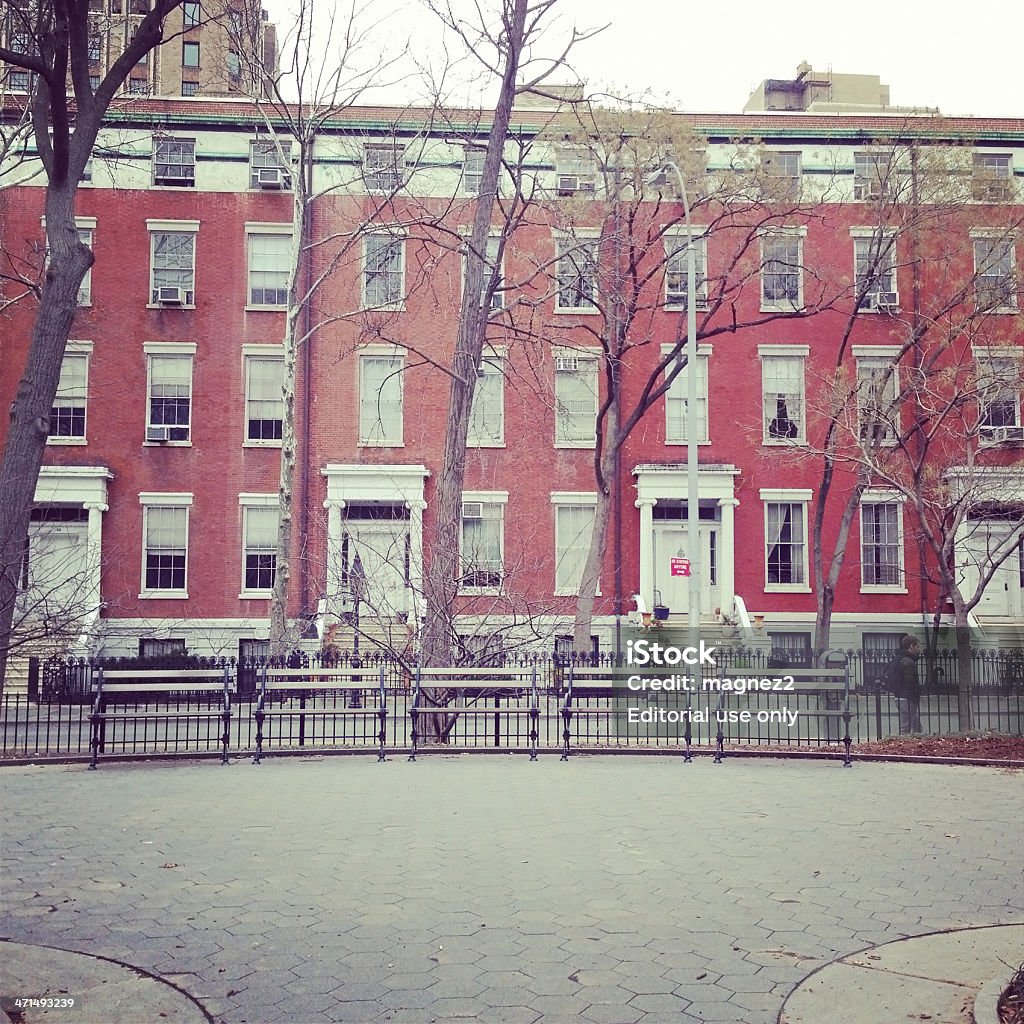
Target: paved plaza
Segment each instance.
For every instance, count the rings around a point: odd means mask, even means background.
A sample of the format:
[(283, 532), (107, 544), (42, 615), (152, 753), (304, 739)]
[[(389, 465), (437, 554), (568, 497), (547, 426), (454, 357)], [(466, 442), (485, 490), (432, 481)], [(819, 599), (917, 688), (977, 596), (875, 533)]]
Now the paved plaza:
[[(179, 1014), (151, 1016), (142, 1001), (111, 1024), (201, 1019), (189, 996), (214, 1020), (229, 1024), (476, 1021), (482, 1024), (587, 1021), (593, 1024), (775, 1024), (787, 998), (786, 1019), (812, 1024), (817, 1012), (805, 996), (824, 978), (821, 1024), (851, 1021), (864, 983), (843, 981), (845, 971), (902, 970), (900, 956), (850, 955), (909, 936), (976, 926), (1024, 924), (1022, 771), (944, 766), (733, 759), (722, 765), (660, 756), (579, 757), (569, 761), (464, 755), (377, 764), (369, 757), (268, 758), (263, 765), (186, 762), (20, 767), (0, 768), (3, 827), (0, 885), (0, 936), (12, 943), (57, 947), (131, 965), (177, 987), (168, 991), (190, 1004)], [(1024, 927), (974, 933), (999, 944), (997, 961), (1024, 949)], [(1, 996), (38, 980), (0, 967)], [(74, 970), (54, 955), (54, 989), (76, 984)], [(44, 1018), (78, 1024), (92, 1020), (86, 991), (80, 1013)], [(960, 953), (971, 965), (961, 984), (979, 985), (977, 955)]]

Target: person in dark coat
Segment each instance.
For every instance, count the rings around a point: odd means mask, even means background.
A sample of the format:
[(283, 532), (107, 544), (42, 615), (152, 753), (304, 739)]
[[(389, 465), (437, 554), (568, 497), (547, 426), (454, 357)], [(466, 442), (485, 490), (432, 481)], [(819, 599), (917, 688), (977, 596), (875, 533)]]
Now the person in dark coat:
[(900, 733), (919, 733), (923, 731), (920, 716), (920, 689), (918, 671), (918, 662), (921, 651), (920, 644), (916, 638), (908, 634), (903, 637), (897, 668), (898, 685), (896, 690), (899, 706)]

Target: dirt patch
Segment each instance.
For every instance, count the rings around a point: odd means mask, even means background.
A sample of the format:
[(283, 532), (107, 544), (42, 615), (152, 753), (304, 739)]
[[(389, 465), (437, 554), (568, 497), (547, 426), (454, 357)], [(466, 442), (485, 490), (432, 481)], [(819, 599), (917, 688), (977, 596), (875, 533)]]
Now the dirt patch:
[(883, 741), (853, 745), (854, 753), (921, 757), (978, 758), (997, 760), (1015, 760), (1024, 761), (1024, 736), (1010, 736), (986, 734), (977, 736), (963, 735), (894, 737)]

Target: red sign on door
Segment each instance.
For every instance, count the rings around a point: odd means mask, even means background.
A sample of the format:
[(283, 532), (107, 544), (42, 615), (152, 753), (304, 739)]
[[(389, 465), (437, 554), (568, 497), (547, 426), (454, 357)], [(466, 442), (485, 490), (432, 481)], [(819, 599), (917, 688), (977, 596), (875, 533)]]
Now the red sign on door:
[(676, 556), (670, 557), (670, 575), (673, 577), (687, 577), (691, 575), (690, 564), (690, 559)]

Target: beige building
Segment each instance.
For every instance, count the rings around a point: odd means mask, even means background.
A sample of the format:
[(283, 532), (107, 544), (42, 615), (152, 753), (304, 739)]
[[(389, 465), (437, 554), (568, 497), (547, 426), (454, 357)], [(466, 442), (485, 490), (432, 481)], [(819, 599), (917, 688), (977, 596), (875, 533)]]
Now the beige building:
[[(276, 29), (260, 6), (250, 0), (186, 0), (168, 15), (164, 31), (165, 42), (134, 67), (123, 89), (130, 94), (152, 96), (207, 96), (252, 95), (257, 77), (251, 68), (261, 65), (276, 74), (278, 59)], [(125, 39), (134, 32), (149, 8), (148, 0), (89, 0), (90, 18), (89, 42), (90, 76), (94, 89), (123, 49)], [(31, 42), (12, 19), (2, 26), (5, 44), (14, 50), (25, 49)], [(11, 91), (29, 90), (30, 73), (9, 67), (5, 72), (5, 87)]]

